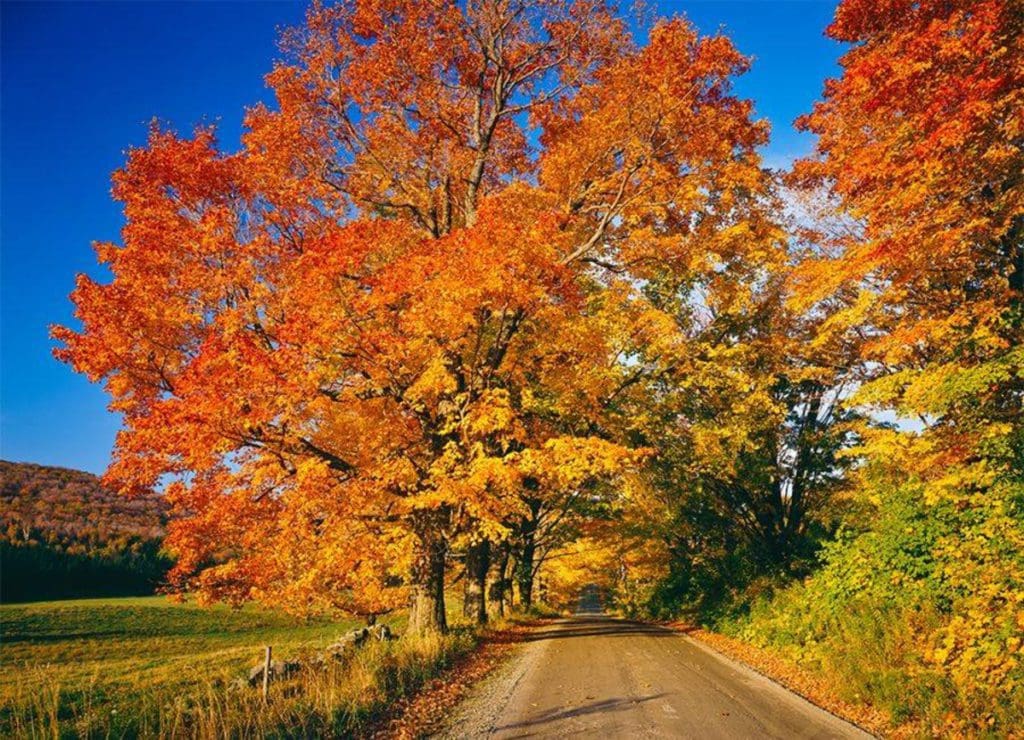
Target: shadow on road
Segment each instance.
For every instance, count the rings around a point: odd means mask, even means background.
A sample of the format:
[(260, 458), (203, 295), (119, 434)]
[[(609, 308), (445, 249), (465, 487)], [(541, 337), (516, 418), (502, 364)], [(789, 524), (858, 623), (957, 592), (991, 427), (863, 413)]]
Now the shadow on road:
[(557, 622), (548, 627), (529, 633), (522, 638), (524, 642), (529, 642), (595, 636), (609, 637), (642, 635), (656, 637), (670, 637), (675, 634), (672, 630), (656, 625), (621, 620), (603, 616), (587, 616)]
[(570, 709), (554, 709), (542, 712), (522, 721), (494, 728), (495, 731), (525, 728), (559, 721), (564, 719), (600, 713), (621, 711), (626, 710), (638, 704), (660, 698), (667, 694), (662, 693), (640, 697), (630, 698), (612, 698), (595, 702)]

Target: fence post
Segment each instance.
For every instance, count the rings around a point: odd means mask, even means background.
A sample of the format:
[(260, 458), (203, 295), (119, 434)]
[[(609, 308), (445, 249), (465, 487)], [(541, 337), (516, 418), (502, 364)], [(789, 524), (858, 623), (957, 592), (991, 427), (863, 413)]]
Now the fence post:
[(265, 648), (265, 655), (263, 676), (262, 693), (263, 700), (266, 701), (268, 697), (269, 690), (272, 655), (272, 647), (268, 645)]

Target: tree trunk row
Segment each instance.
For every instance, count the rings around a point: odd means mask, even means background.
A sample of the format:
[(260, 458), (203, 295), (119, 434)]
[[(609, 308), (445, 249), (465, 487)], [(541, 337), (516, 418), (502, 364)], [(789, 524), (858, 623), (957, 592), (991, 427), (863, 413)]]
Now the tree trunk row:
[[(477, 624), (486, 624), (491, 617), (503, 617), (512, 606), (513, 584), (517, 587), (519, 605), (528, 610), (533, 604), (537, 547), (536, 542), (537, 518), (535, 514), (521, 523), (518, 536), (514, 542), (493, 543), (483, 539), (466, 548), (463, 602), (463, 614)], [(412, 634), (439, 634), (447, 631), (445, 604), (445, 570), (448, 553), (447, 541), (443, 537), (431, 534), (428, 528), (421, 537), (421, 548), (411, 572), (411, 600), (408, 630)]]

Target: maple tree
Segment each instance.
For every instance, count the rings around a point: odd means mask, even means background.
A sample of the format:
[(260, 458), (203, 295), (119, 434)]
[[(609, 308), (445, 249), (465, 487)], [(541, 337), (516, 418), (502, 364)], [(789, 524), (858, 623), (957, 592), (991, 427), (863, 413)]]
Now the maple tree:
[(248, 112), (242, 150), (222, 154), (209, 128), (187, 139), (156, 127), (113, 180), (127, 218), (121, 242), (96, 247), (114, 278), (105, 285), (80, 276), (74, 295), (81, 331), (57, 327), (58, 356), (105, 385), (124, 421), (106, 481), (128, 493), (164, 484), (175, 515), (167, 540), (179, 557), (172, 575), (178, 586), (235, 603), (256, 597), (297, 610), (337, 608), (373, 615), (411, 598), (410, 631), (444, 630), (444, 570), (454, 548), (512, 541), (543, 508), (630, 473), (643, 455), (619, 429), (623, 400), (655, 366), (633, 367), (631, 358), (660, 340), (665, 314), (652, 308), (642, 289), (683, 264), (713, 274), (722, 260), (741, 261), (751, 234), (768, 228), (750, 213), (765, 182), (755, 150), (767, 128), (750, 120), (751, 104), (731, 95), (728, 79), (747, 65), (725, 37), (702, 38), (683, 20), (659, 24), (644, 48), (633, 48), (614, 9), (601, 2), (354, 2), (312, 6), (305, 25), (284, 37), (288, 56), (267, 78), (277, 97), (277, 109), (259, 106)]
[[(811, 302), (844, 286), (853, 286), (856, 295), (842, 318), (866, 332), (863, 357), (875, 363), (888, 380), (874, 385), (871, 397), (881, 403), (893, 403), (908, 415), (955, 418), (960, 433), (992, 421), (1012, 421), (1021, 411), (1012, 366), (1020, 362), (1021, 298), (1024, 293), (1024, 189), (1021, 185), (1023, 77), (1020, 39), (1022, 23), (1019, 3), (996, 0), (981, 2), (889, 2), (880, 10), (875, 3), (847, 1), (840, 5), (829, 34), (854, 46), (843, 58), (844, 76), (827, 84), (824, 99), (802, 124), (819, 135), (819, 158), (800, 162), (796, 173), (803, 181), (824, 181), (863, 230), (832, 244), (835, 255), (807, 261), (803, 269), (802, 301)], [(957, 444), (951, 460), (965, 456), (970, 445)]]
[(617, 433), (652, 451), (625, 500), (596, 515), (607, 522), (583, 531), (599, 553), (659, 551), (630, 569), (625, 556), (616, 591), (617, 604), (639, 612), (674, 613), (682, 603), (707, 608), (753, 579), (772, 574), (790, 577), (806, 574), (813, 567), (817, 548), (842, 521), (848, 469), (854, 462), (843, 453), (858, 438), (859, 414), (842, 403), (859, 380), (855, 365), (858, 344), (831, 328), (842, 301), (801, 313), (787, 308), (790, 275), (808, 247), (799, 239), (787, 239), (770, 182), (765, 178), (755, 199), (733, 213), (743, 235), (732, 254), (695, 252), (690, 261), (660, 264), (646, 287), (642, 306), (646, 320), (657, 324), (657, 340), (640, 342), (632, 359), (629, 391), (621, 397)]
[(1024, 321), (1024, 11), (1019, 0), (841, 0), (828, 34), (849, 46), (820, 103), (798, 124), (817, 136), (817, 152), (777, 179), (757, 156), (769, 130), (730, 86), (749, 63), (724, 36), (701, 36), (683, 19), (659, 22), (638, 46), (614, 7), (600, 0), (345, 1), (311, 6), (305, 24), (283, 35), (284, 57), (267, 77), (277, 103), (249, 109), (240, 151), (223, 153), (209, 127), (186, 138), (156, 126), (113, 179), (127, 219), (120, 243), (96, 246), (114, 279), (105, 285), (81, 276), (73, 296), (81, 329), (55, 328), (59, 357), (105, 386), (124, 422), (105, 482), (130, 495), (163, 486), (174, 515), (166, 541), (177, 555), (173, 586), (235, 603), (257, 598), (299, 612), (339, 609), (369, 617), (409, 604), (411, 632), (444, 631), (446, 577), (461, 565), (465, 615), (480, 623), (512, 602), (529, 609), (537, 582), (559, 607), (596, 588), (629, 613), (672, 616), (691, 606), (706, 615), (814, 572), (749, 626), (750, 639), (798, 640), (825, 664), (848, 654), (833, 629), (863, 607), (872, 614), (871, 634), (913, 635), (918, 644), (900, 656), (914, 677), (936, 671), (972, 719), (1005, 700), (1023, 678)]

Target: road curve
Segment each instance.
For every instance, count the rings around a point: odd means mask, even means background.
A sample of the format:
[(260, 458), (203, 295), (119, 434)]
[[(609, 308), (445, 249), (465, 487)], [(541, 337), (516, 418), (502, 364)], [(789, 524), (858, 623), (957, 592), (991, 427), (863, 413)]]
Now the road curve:
[(867, 733), (826, 712), (748, 668), (730, 660), (690, 638), (666, 628), (596, 616), (583, 616), (552, 623), (530, 635), (525, 646), (512, 660), (474, 690), (437, 738), (563, 738), (567, 737), (736, 739), (741, 738), (871, 738)]

